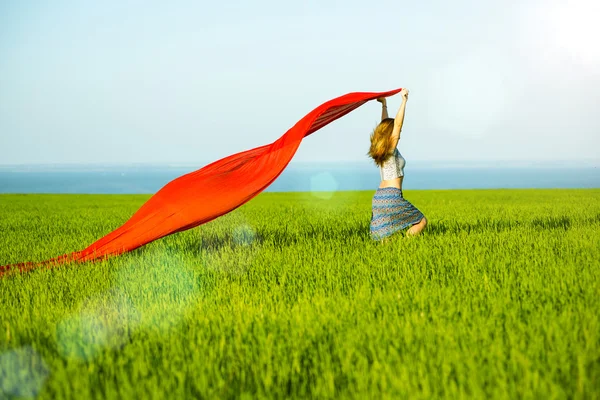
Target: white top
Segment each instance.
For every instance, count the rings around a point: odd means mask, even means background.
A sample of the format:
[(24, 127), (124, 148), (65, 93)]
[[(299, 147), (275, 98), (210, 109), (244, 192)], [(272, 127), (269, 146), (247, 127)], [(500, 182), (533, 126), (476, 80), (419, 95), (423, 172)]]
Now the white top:
[(404, 168), (406, 161), (400, 153), (398, 149), (396, 148), (393, 154), (386, 159), (380, 168), (380, 175), (382, 180), (389, 180), (404, 176)]

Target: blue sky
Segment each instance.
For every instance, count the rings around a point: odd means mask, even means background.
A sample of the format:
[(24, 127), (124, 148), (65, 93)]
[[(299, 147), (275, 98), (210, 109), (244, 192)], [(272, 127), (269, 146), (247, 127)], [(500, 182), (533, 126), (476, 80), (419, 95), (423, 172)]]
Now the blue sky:
[[(0, 2), (0, 164), (43, 163), (161, 163), (202, 165), (231, 154), (272, 142), (314, 107), (329, 99), (352, 91), (383, 91), (405, 86), (411, 90), (400, 149), (409, 162), (525, 160), (542, 161), (584, 161), (599, 164), (600, 47), (594, 43), (600, 32), (594, 16), (600, 14), (597, 1), (436, 1), (424, 2), (380, 1), (243, 1), (220, 2), (190, 1), (57, 1), (41, 3), (20, 1)], [(322, 161), (367, 161), (368, 138), (380, 115), (379, 103), (371, 102), (305, 139), (291, 163)], [(389, 99), (390, 113), (395, 113), (400, 103), (398, 96)]]

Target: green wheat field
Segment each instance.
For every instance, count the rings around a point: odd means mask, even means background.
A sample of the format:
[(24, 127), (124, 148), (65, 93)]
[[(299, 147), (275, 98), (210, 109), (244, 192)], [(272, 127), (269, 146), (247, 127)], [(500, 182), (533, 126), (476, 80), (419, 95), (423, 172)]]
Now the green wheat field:
[[(445, 190), (405, 191), (405, 196), (429, 218), (426, 234), (412, 239), (399, 235), (387, 243), (375, 243), (368, 237), (372, 191), (324, 193), (264, 193), (231, 213), (199, 227), (158, 240), (128, 254), (97, 263), (75, 264), (0, 279), (0, 398), (85, 399), (249, 398), (478, 399), (600, 399), (600, 189), (562, 190)], [(83, 248), (125, 222), (150, 195), (0, 195), (0, 264), (42, 260)]]

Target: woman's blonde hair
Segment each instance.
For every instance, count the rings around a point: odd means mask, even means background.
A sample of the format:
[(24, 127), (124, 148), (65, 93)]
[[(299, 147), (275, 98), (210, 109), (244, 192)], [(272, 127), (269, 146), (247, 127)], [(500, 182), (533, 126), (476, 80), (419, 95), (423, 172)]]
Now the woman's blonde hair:
[(381, 166), (384, 162), (391, 154), (393, 144), (391, 139), (391, 135), (393, 131), (394, 123), (394, 118), (386, 118), (379, 123), (373, 131), (370, 137), (371, 145), (367, 155), (373, 159), (376, 165)]

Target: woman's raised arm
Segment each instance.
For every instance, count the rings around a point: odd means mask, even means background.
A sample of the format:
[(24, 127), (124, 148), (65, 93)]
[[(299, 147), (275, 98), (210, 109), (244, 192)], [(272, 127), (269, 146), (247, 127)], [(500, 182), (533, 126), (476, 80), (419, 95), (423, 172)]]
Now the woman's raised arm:
[(378, 102), (382, 103), (382, 108), (381, 121), (382, 121), (387, 118), (388, 118), (387, 105), (385, 96), (377, 99)]
[(408, 96), (408, 90), (403, 88), (400, 93), (402, 97), (402, 103), (399, 109), (395, 118), (393, 131), (392, 134), (392, 138), (395, 148), (399, 140), (403, 124), (405, 112), (406, 105)]

